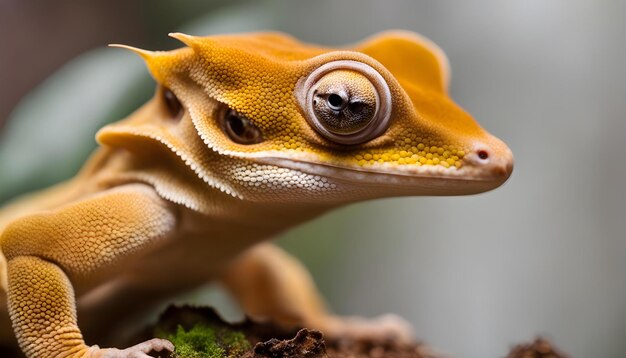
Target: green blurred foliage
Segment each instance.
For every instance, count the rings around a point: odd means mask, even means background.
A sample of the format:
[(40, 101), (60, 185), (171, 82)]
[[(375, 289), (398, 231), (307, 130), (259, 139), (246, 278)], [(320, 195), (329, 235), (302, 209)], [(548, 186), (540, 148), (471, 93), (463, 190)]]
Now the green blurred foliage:
[(130, 58), (125, 54), (107, 49), (99, 49), (79, 57), (65, 66), (29, 95), (14, 112), (0, 140), (0, 203), (18, 194), (44, 187), (68, 178), (76, 172), (96, 146), (94, 136), (97, 130), (105, 124), (123, 117), (148, 98), (151, 92), (147, 75), (141, 71), (140, 62)]
[(164, 335), (162, 336), (173, 343), (176, 348), (174, 354), (176, 358), (232, 358), (239, 357), (251, 349), (251, 345), (246, 338), (243, 333), (229, 330), (225, 328), (217, 328), (202, 324), (198, 324), (187, 331), (179, 325), (176, 332)]

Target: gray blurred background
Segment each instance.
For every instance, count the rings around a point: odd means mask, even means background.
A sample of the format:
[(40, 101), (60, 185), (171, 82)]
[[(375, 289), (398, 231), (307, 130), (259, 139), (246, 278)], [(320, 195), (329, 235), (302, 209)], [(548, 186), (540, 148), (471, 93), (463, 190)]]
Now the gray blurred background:
[(286, 234), (281, 243), (306, 263), (336, 313), (374, 316), (388, 312), (398, 313), (414, 324), (418, 337), (454, 357), (503, 357), (511, 344), (545, 334), (573, 357), (626, 357), (626, 159), (626, 2), (604, 0), (428, 1), (353, 0), (347, 1), (154, 1), (97, 0), (91, 2), (27, 0), (1, 0), (0, 13), (0, 201), (73, 175), (94, 145), (93, 134), (101, 124), (121, 118), (149, 97), (153, 87), (139, 60), (123, 51), (101, 48), (108, 43), (120, 42), (151, 49), (168, 49), (180, 46), (166, 32), (183, 29), (197, 35), (227, 31), (275, 29), (291, 33), (303, 40), (331, 45), (351, 43), (383, 29), (399, 28), (417, 31), (439, 44), (449, 56), (452, 68), (452, 96), (491, 132), (507, 142), (516, 156), (516, 168), (508, 184), (493, 192), (471, 197), (390, 199), (364, 203), (341, 209)]

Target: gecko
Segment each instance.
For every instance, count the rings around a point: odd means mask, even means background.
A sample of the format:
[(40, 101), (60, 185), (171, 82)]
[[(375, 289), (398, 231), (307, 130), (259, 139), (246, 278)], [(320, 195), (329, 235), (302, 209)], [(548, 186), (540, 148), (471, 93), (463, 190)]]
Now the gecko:
[(132, 50), (143, 59), (157, 86), (153, 98), (126, 118), (102, 128), (96, 136), (99, 146), (73, 179), (13, 201), (0, 210), (0, 285), (2, 289), (0, 317), (0, 341), (16, 340), (26, 357), (147, 357), (150, 351), (173, 351), (170, 341), (156, 338), (127, 348), (101, 347), (99, 339), (116, 330), (126, 317), (145, 311), (174, 296), (210, 282), (218, 282), (228, 290), (247, 315), (289, 327), (310, 327), (332, 337), (358, 337), (376, 333), (405, 338), (411, 332), (401, 321), (391, 319), (365, 320), (332, 315), (303, 264), (269, 240), (286, 230), (343, 205), (382, 197), (464, 195), (486, 192), (503, 184), (513, 171), (513, 155), (505, 143), (486, 131), (449, 96), (450, 65), (443, 51), (430, 40), (408, 31), (387, 31), (350, 46), (333, 48), (305, 43), (278, 31), (198, 37), (179, 33), (169, 34), (184, 45), (172, 51), (150, 51), (123, 45), (111, 45)]

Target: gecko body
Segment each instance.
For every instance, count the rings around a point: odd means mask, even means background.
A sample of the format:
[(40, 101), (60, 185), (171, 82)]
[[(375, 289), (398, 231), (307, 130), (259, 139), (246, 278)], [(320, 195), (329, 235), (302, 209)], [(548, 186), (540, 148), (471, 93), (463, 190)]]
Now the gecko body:
[(186, 45), (175, 51), (155, 52), (130, 48), (144, 59), (157, 84), (155, 97), (127, 118), (102, 128), (96, 136), (100, 146), (77, 175), (69, 181), (18, 200), (0, 210), (0, 280), (4, 293), (0, 337), (15, 337), (27, 357), (141, 357), (151, 350), (172, 350), (171, 342), (156, 339), (125, 349), (95, 346), (135, 313), (146, 311), (168, 298), (216, 279), (229, 289), (247, 314), (289, 326), (308, 326), (333, 336), (386, 334), (408, 337), (407, 327), (392, 318), (373, 321), (340, 318), (327, 312), (308, 273), (296, 260), (267, 240), (294, 226), (341, 205), (381, 197), (416, 195), (459, 195), (479, 193), (498, 187), (510, 176), (513, 162), (511, 152), (504, 143), (485, 131), (448, 97), (449, 69), (444, 53), (430, 41), (411, 33), (397, 31), (380, 34), (354, 46), (335, 49), (306, 44), (278, 32), (205, 37), (171, 34)]

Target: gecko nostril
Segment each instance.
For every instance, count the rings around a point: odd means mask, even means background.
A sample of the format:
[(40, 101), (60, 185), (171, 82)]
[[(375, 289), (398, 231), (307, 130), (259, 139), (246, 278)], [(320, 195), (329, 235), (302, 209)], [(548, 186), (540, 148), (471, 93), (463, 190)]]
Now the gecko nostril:
[(479, 150), (477, 153), (479, 158), (483, 160), (485, 160), (489, 158), (489, 153), (485, 150)]

